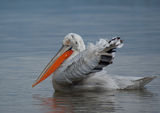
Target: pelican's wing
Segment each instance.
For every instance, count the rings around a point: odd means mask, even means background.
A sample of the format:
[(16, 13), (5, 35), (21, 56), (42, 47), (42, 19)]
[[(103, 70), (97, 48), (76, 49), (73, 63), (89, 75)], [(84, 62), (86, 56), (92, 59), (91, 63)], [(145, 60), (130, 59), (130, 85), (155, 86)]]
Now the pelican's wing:
[(63, 84), (74, 84), (79, 82), (92, 75), (94, 75), (95, 72), (98, 72), (102, 70), (103, 68), (104, 67), (112, 63), (112, 61), (114, 57), (114, 53), (116, 48), (122, 46), (122, 39), (121, 41), (119, 37), (115, 38), (111, 39), (113, 40), (107, 41), (103, 39), (102, 39), (94, 45), (95, 44), (90, 44), (87, 49), (82, 52), (81, 52), (73, 58), (72, 59), (67, 62), (67, 61), (64, 63), (69, 65), (63, 65), (62, 68), (57, 71), (55, 76), (54, 77), (55, 82), (62, 85)]

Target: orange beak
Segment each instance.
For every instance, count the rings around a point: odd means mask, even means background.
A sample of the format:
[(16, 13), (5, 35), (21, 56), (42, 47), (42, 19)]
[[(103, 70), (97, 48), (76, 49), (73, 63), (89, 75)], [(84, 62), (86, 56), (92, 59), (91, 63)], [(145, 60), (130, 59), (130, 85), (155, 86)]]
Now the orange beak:
[(59, 51), (55, 56), (56, 57), (53, 57), (46, 67), (44, 69), (40, 75), (32, 86), (33, 88), (35, 86), (44, 80), (48, 77), (59, 68), (62, 63), (69, 57), (72, 55), (73, 51), (69, 48), (72, 48), (68, 46), (62, 46), (62, 47)]

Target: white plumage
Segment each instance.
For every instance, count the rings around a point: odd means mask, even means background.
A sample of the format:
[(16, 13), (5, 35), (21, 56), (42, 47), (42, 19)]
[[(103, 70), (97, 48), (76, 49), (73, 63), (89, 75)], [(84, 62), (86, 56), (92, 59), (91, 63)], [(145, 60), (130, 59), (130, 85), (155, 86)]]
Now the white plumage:
[(155, 78), (155, 76), (147, 77), (131, 77), (113, 76), (107, 75), (106, 71), (102, 69), (112, 63), (114, 58), (116, 48), (121, 48), (123, 45), (123, 41), (118, 37), (113, 38), (109, 41), (105, 40), (106, 39), (101, 39), (95, 44), (90, 43), (86, 48), (81, 37), (77, 34), (73, 33), (68, 33), (70, 34), (66, 35), (63, 41), (63, 45), (59, 52), (57, 53), (55, 57), (53, 57), (36, 81), (32, 86), (33, 87), (45, 79), (53, 72), (53, 76), (52, 80), (53, 86), (56, 91), (61, 91), (65, 92), (72, 91), (92, 91), (101, 90), (126, 89), (138, 89), (142, 88), (153, 79)]
[[(80, 50), (75, 49), (75, 54), (65, 61), (58, 70), (54, 73), (52, 83), (53, 81), (53, 86), (55, 90), (62, 91), (71, 91), (75, 90), (77, 91), (86, 90), (105, 89), (103, 90), (120, 89), (134, 89), (143, 87), (145, 84), (139, 87), (135, 81), (143, 78), (141, 77), (127, 77), (113, 76), (107, 75), (106, 71), (102, 68), (112, 63), (114, 56), (115, 51), (112, 49), (121, 48), (123, 45), (122, 40), (118, 37), (113, 38), (111, 41), (103, 40), (105, 39), (100, 39), (95, 45), (91, 43), (90, 43), (86, 49), (83, 41), (81, 37), (78, 35), (74, 33), (69, 33), (65, 38), (65, 40), (70, 39), (70, 40), (74, 40), (78, 43), (78, 47), (76, 47)], [(155, 77), (150, 77), (149, 80), (150, 81)]]

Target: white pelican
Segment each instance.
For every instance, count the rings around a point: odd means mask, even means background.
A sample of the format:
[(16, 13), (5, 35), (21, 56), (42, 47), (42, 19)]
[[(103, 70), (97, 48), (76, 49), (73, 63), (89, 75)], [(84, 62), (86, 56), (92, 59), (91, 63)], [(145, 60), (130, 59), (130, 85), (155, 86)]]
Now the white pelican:
[(52, 80), (53, 86), (56, 92), (57, 91), (64, 91), (62, 92), (77, 90), (79, 91), (84, 90), (91, 91), (89, 90), (102, 89), (106, 89), (104, 90), (113, 89), (138, 89), (143, 87), (153, 79), (155, 78), (155, 76), (145, 77), (129, 77), (111, 76), (107, 75), (103, 68), (112, 63), (112, 62), (114, 58), (115, 49), (123, 46), (123, 41), (118, 37), (114, 38), (109, 41), (102, 39), (94, 45), (95, 44), (89, 44), (87, 48), (86, 48), (82, 39), (78, 34), (72, 33), (68, 33), (70, 34), (66, 35), (63, 41), (62, 47), (59, 51), (51, 60), (45, 68), (32, 86), (33, 87), (38, 84), (42, 81), (44, 80), (53, 73), (54, 74)]

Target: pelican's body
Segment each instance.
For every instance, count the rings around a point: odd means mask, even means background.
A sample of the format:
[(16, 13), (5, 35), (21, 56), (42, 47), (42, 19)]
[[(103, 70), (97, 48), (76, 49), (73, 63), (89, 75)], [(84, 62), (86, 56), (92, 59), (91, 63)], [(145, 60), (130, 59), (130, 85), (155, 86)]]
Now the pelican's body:
[(127, 77), (111, 76), (107, 75), (103, 68), (112, 63), (114, 58), (115, 49), (118, 48), (122, 47), (122, 40), (118, 37), (111, 39), (113, 40), (107, 41), (103, 39), (102, 39), (94, 45), (95, 44), (91, 44), (86, 48), (82, 39), (81, 36), (78, 35), (74, 33), (70, 33), (64, 38), (63, 42), (63, 46), (59, 52), (57, 54), (50, 62), (43, 71), (36, 81), (36, 83), (32, 85), (34, 86), (39, 83), (46, 78), (52, 73), (53, 73), (52, 81), (54, 89), (57, 91), (71, 91), (76, 90), (80, 91), (85, 90), (106, 89), (104, 90), (117, 89), (136, 89), (144, 87), (144, 85), (151, 81), (151, 80), (156, 77)]

